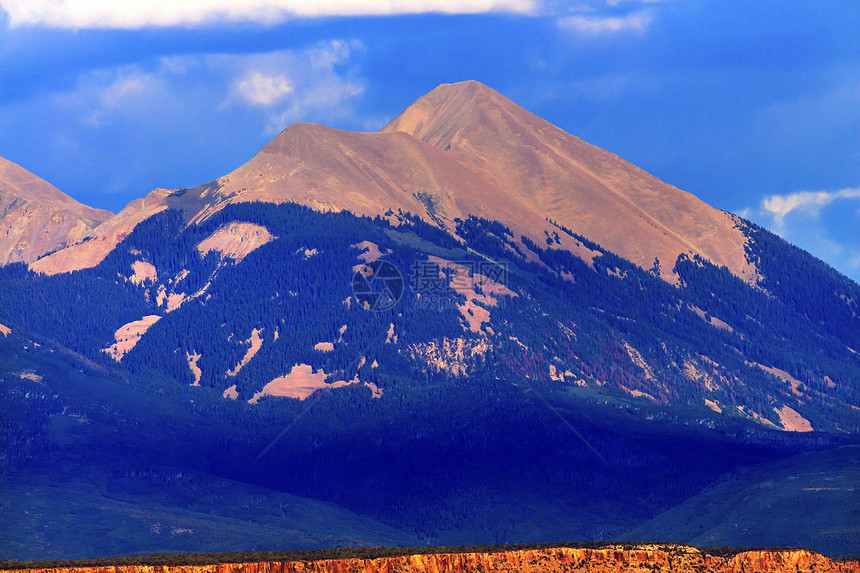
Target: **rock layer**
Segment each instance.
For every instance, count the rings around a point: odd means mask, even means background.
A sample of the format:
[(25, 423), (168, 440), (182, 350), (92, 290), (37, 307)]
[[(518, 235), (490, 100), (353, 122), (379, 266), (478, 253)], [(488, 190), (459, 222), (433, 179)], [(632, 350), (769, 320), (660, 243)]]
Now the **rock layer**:
[(813, 573), (860, 573), (860, 561), (835, 561), (825, 556), (806, 550), (751, 550), (728, 556), (706, 554), (692, 547), (675, 545), (642, 545), (633, 547), (611, 546), (596, 549), (564, 547), (524, 550), (472, 553), (445, 553), (386, 557), (367, 559), (360, 558), (262, 562), (230, 563), (207, 565), (148, 566), (140, 565), (84, 567), (62, 567), (42, 569), (16, 569), (11, 573), (362, 573), (468, 573), (475, 572), (558, 573), (576, 571), (595, 573), (694, 573)]

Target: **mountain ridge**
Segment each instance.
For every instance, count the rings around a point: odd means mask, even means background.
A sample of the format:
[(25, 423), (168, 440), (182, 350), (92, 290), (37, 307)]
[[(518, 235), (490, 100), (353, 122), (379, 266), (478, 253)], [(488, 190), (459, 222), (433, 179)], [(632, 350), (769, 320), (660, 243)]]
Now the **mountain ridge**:
[[(198, 205), (187, 213), (190, 223), (202, 221), (227, 204), (248, 201), (282, 202), (294, 201), (325, 212), (348, 210), (360, 215), (375, 216), (393, 212), (412, 213), (433, 224), (452, 230), (456, 222), (471, 215), (499, 221), (513, 228), (517, 242), (522, 234), (539, 243), (556, 230), (547, 221), (556, 221), (648, 270), (658, 260), (664, 269), (671, 269), (679, 254), (700, 255), (754, 285), (758, 274), (746, 259), (743, 236), (734, 217), (660, 181), (610, 153), (590, 145), (543, 120), (476, 81), (442, 85), (416, 101), (377, 133), (348, 132), (315, 124), (297, 123), (285, 129), (245, 164), (211, 183), (172, 192), (188, 195), (182, 201), (164, 201), (164, 205)], [(94, 234), (99, 246), (84, 246), (75, 251), (50, 256), (31, 268), (49, 274), (90, 267), (100, 261), (119, 237), (129, 233), (140, 219), (123, 210), (114, 222)], [(561, 235), (562, 247), (587, 260), (594, 255), (577, 240)], [(678, 280), (670, 271), (663, 275), (670, 283)]]
[[(272, 536), (243, 535), (230, 548), (308, 547), (343, 538), (342, 520), (315, 503), (324, 501), (371, 521), (355, 522), (359, 545), (383, 537), (433, 545), (615, 539), (644, 530), (669, 541), (730, 539), (752, 531), (761, 546), (801, 545), (833, 555), (856, 555), (856, 464), (851, 460), (860, 430), (860, 286), (760, 227), (706, 206), (604, 151), (592, 148), (476, 84), (454, 86), (443, 126), (425, 124), (431, 143), (404, 132), (354, 133), (301, 122), (288, 128), (244, 165), (219, 179), (191, 188), (153, 190), (104, 223), (92, 238), (27, 265), (19, 262), (0, 267), (0, 398), (11, 423), (4, 426), (0, 472), (13, 474), (13, 504), (0, 504), (0, 524), (17, 539), (8, 554), (93, 555), (212, 548), (243, 521), (253, 528), (275, 526)], [(680, 244), (678, 237), (719, 245), (729, 231), (725, 256), (741, 252), (761, 276), (756, 284)], [(769, 526), (765, 509), (775, 502), (792, 515), (812, 507), (816, 517), (788, 529)], [(615, 225), (626, 250), (616, 253), (585, 232)], [(296, 506), (284, 494), (306, 499), (328, 518), (293, 521)], [(714, 497), (740, 501), (740, 511), (698, 511)], [(641, 213), (668, 224), (679, 218), (677, 237), (669, 237)], [(98, 510), (106, 498), (124, 500), (121, 513)], [(568, 202), (575, 207), (597, 202), (597, 213), (564, 211)], [(631, 262), (668, 248), (667, 260)], [(673, 514), (686, 522), (679, 528), (666, 527)], [(46, 483), (31, 496), (16, 493)]]
[(31, 263), (48, 252), (58, 250), (87, 238), (97, 225), (114, 215), (110, 212), (89, 207), (78, 202), (55, 187), (17, 164), (0, 157), (0, 265), (16, 262)]
[[(644, 268), (649, 269), (656, 256), (667, 267), (682, 253), (698, 254), (720, 266), (726, 266), (736, 275), (753, 284), (756, 278), (755, 269), (745, 260), (744, 247), (745, 241), (732, 216), (709, 206), (692, 195), (665, 183), (609, 152), (591, 145), (536, 116), (477, 81), (460, 84), (444, 84), (420, 98), (385, 127), (383, 131), (402, 130), (456, 155), (459, 160), (486, 165), (512, 186), (510, 193), (522, 192), (537, 204), (544, 214)], [(468, 113), (456, 113), (442, 121), (444, 128), (433, 128), (433, 109), (446, 109), (444, 102), (465, 99), (469, 100)], [(499, 140), (514, 140), (528, 137), (520, 145), (499, 149), (493, 143)], [(572, 183), (578, 187), (572, 190), (565, 187)]]

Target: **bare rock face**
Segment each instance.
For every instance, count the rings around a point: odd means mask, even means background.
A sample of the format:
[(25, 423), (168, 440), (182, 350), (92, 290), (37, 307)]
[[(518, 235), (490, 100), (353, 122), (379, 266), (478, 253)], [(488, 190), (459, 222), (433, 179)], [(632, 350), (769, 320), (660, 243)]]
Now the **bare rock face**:
[(133, 200), (120, 213), (109, 218), (92, 231), (92, 239), (68, 247), (53, 253), (30, 264), (31, 270), (50, 275), (93, 267), (100, 263), (134, 228), (137, 224), (167, 208), (164, 200), (171, 192), (167, 190), (156, 189), (145, 197)]
[(255, 201), (277, 203), (294, 202), (322, 211), (348, 211), (369, 217), (397, 211), (412, 213), (437, 226), (454, 230), (457, 220), (472, 215), (498, 221), (512, 229), (514, 238), (525, 236), (540, 244), (550, 235), (558, 236), (557, 245), (590, 262), (595, 253), (567, 233), (559, 233), (551, 220), (649, 270), (658, 258), (669, 282), (675, 281), (671, 270), (680, 254), (699, 255), (753, 284), (757, 277), (756, 268), (746, 260), (745, 239), (733, 215), (713, 208), (692, 195), (663, 182), (609, 152), (594, 147), (539, 118), (479, 82), (442, 85), (418, 100), (378, 133), (356, 133), (300, 122), (287, 128), (243, 166), (210, 183), (173, 192), (158, 190), (132, 204), (95, 232), (95, 240), (55, 254), (33, 266), (34, 270), (50, 274), (94, 266), (140, 221), (164, 208), (181, 208), (190, 223), (202, 221), (228, 204)]
[(228, 563), (212, 565), (60, 567), (48, 569), (18, 569), (10, 573), (392, 573), (503, 573), (563, 573), (573, 571), (596, 573), (810, 573), (860, 573), (860, 561), (835, 561), (808, 550), (767, 550), (742, 552), (730, 558), (705, 554), (692, 547), (673, 545), (644, 545), (636, 547), (609, 546), (599, 549), (557, 548), (477, 553), (448, 553), (360, 559), (334, 559), (307, 561)]
[(77, 202), (45, 181), (14, 163), (0, 157), (0, 265), (16, 262), (32, 263), (44, 254), (78, 243), (90, 236), (98, 225), (113, 215), (109, 212), (91, 208)]
[(671, 270), (680, 253), (698, 254), (749, 282), (755, 279), (755, 270), (746, 260), (744, 245), (746, 240), (730, 214), (711, 207), (691, 194), (663, 182), (610, 152), (591, 145), (536, 116), (478, 82), (469, 81), (442, 85), (420, 98), (385, 127), (382, 132), (401, 131), (412, 135), (447, 153), (461, 163), (497, 177), (506, 196), (519, 199), (533, 211), (566, 227), (646, 269), (659, 257), (664, 270)]

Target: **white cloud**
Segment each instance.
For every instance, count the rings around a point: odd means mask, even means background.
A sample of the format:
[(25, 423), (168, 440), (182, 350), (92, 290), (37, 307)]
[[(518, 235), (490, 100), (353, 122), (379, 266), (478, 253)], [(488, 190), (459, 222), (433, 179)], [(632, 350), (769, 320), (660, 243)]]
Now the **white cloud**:
[(332, 40), (298, 51), (289, 50), (255, 55), (222, 55), (205, 57), (206, 64), (222, 76), (231, 78), (228, 94), (220, 107), (249, 106), (263, 108), (269, 132), (276, 133), (295, 121), (318, 121), (337, 122), (352, 118), (352, 102), (364, 93), (364, 82), (348, 65), (353, 55), (364, 51), (363, 45), (358, 41)]
[(0, 8), (8, 13), (11, 27), (34, 26), (75, 29), (134, 29), (148, 27), (197, 26), (221, 22), (249, 22), (267, 25), (276, 24), (292, 18), (338, 16), (384, 15), (430, 13), (467, 14), (494, 12), (531, 13), (536, 10), (536, 0), (257, 0), (107, 0), (0, 0)]
[(112, 117), (128, 113), (137, 114), (144, 108), (148, 108), (152, 102), (162, 99), (165, 95), (165, 83), (157, 74), (142, 70), (137, 66), (122, 66), (117, 68), (90, 71), (80, 76), (75, 87), (71, 90), (48, 95), (49, 106), (58, 108), (71, 115), (76, 122), (95, 128), (100, 128), (111, 122)]
[(384, 120), (368, 126), (366, 114), (358, 112), (366, 84), (360, 72), (360, 58), (364, 49), (358, 41), (334, 40), (297, 49), (257, 54), (189, 54), (143, 60), (134, 64), (85, 70), (61, 89), (41, 91), (28, 98), (0, 105), (0, 148), (15, 137), (27, 155), (51, 158), (38, 172), (80, 200), (116, 211), (124, 206), (123, 198), (139, 197), (154, 187), (178, 188), (211, 180), (247, 160), (274, 135), (295, 121), (317, 122), (344, 129), (378, 129)]
[(648, 11), (643, 10), (620, 16), (604, 16), (576, 14), (558, 19), (558, 24), (563, 28), (586, 34), (600, 34), (624, 32), (624, 31), (645, 32), (652, 21), (652, 14)]
[(294, 86), (284, 75), (268, 76), (254, 70), (236, 82), (236, 88), (239, 93), (245, 100), (254, 105), (268, 106), (280, 100), (285, 96), (294, 91)]
[(606, 4), (613, 7), (621, 5), (625, 3), (653, 4), (658, 4), (676, 2), (687, 1), (685, 0), (606, 0)]
[(860, 187), (828, 191), (804, 191), (788, 194), (766, 196), (758, 205), (739, 210), (738, 214), (767, 228), (794, 244), (813, 254), (856, 281), (860, 282), (860, 233), (845, 231), (860, 229)]
[(151, 74), (133, 72), (129, 74), (122, 74), (101, 91), (100, 100), (105, 107), (115, 108), (123, 105), (129, 100), (153, 91), (156, 87), (158, 82)]
[(345, 128), (378, 129), (383, 119), (367, 124), (367, 118), (359, 118), (354, 111), (354, 104), (364, 92), (364, 81), (351, 61), (355, 55), (365, 52), (362, 43), (355, 40), (334, 40), (315, 44), (304, 49), (252, 54), (183, 55), (159, 58), (155, 62), (88, 71), (79, 77), (73, 89), (46, 95), (48, 108), (58, 108), (76, 124), (96, 128), (106, 128), (120, 121), (152, 126), (155, 118), (180, 117), (190, 109), (211, 114), (215, 113), (234, 117), (239, 114), (255, 125), (264, 120), (267, 134), (277, 133), (294, 121), (311, 121), (339, 125)]
[(772, 216), (775, 223), (778, 227), (782, 225), (786, 216), (796, 209), (816, 218), (821, 208), (839, 199), (860, 199), (860, 188), (848, 188), (835, 191), (804, 191), (786, 195), (772, 195), (763, 199), (761, 208)]

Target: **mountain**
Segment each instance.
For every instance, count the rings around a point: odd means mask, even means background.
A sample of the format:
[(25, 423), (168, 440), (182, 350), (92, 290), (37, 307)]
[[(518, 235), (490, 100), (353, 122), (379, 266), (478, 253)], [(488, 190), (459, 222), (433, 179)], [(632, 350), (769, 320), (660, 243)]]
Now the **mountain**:
[(32, 263), (41, 256), (79, 242), (89, 237), (95, 227), (113, 215), (109, 212), (90, 208), (79, 203), (38, 177), (14, 163), (0, 157), (0, 264), (19, 262)]
[[(99, 262), (140, 220), (166, 207), (182, 208), (190, 222), (201, 221), (228, 204), (253, 201), (300, 203), (321, 211), (347, 211), (373, 217), (393, 210), (416, 214), (434, 225), (453, 230), (457, 220), (471, 215), (501, 222), (511, 228), (517, 240), (522, 234), (539, 243), (557, 230), (548, 220), (571, 229), (647, 270), (658, 260), (668, 270), (680, 254), (698, 255), (752, 283), (756, 267), (747, 261), (744, 248), (746, 241), (736, 217), (711, 207), (691, 195), (662, 182), (612, 154), (592, 146), (538, 118), (477, 81), (442, 86), (422, 97), (378, 133), (352, 133), (311, 124), (295, 124), (286, 129), (246, 164), (214, 182), (170, 194), (156, 189), (144, 200), (146, 208), (135, 201), (110, 224), (96, 232), (96, 242), (54, 255), (32, 266), (35, 271), (53, 273), (89, 267)], [(561, 234), (558, 243), (586, 260), (595, 254), (567, 234)], [(664, 277), (675, 280), (669, 271)]]
[[(744, 246), (746, 241), (736, 217), (711, 207), (695, 197), (659, 180), (611, 153), (588, 144), (530, 113), (480, 83), (473, 81), (440, 86), (417, 101), (383, 128), (383, 132), (406, 132), (453, 156), (457, 161), (496, 178), (503, 188), (503, 195), (529, 205), (529, 210), (574, 230), (605, 248), (646, 269), (657, 259), (667, 268), (683, 253), (700, 256), (750, 282), (755, 280), (755, 267), (746, 260)], [(496, 217), (491, 213), (475, 213), (511, 225), (512, 221)]]
[[(855, 550), (860, 520), (860, 506), (856, 502), (856, 487), (860, 480), (860, 456), (855, 445), (823, 451), (805, 452), (792, 457), (728, 475), (690, 499), (645, 523), (623, 537), (630, 540), (653, 539), (674, 539), (699, 546), (715, 547), (777, 545), (787, 547), (809, 544), (808, 529), (817, 529), (820, 533), (816, 545), (824, 552), (830, 554), (847, 554)], [(794, 520), (801, 514), (805, 523), (820, 525), (799, 528)], [(826, 474), (826, 486), (820, 479)]]
[[(781, 515), (813, 503), (806, 488), (828, 492), (834, 477), (809, 470), (824, 460), (849, 460), (860, 435), (860, 287), (817, 259), (746, 220), (718, 210), (537, 118), (479, 83), (437, 87), (377, 133), (353, 133), (305, 123), (288, 127), (246, 164), (214, 181), (182, 190), (157, 189), (99, 225), (87, 240), (34, 261), (0, 266), (0, 388), (4, 417), (0, 464), (16, 500), (0, 505), (2, 522), (27, 526), (0, 558), (32, 557), (34, 548), (58, 557), (203, 549), (239, 528), (261, 533), (240, 537), (230, 548), (272, 549), (332, 545), (497, 543), (617, 539), (640, 531), (678, 542), (691, 533), (666, 524), (714, 498), (749, 500), (768, 472), (804, 481), (755, 500), (760, 508), (777, 502)], [(745, 528), (763, 545), (795, 543), (835, 555), (860, 555), (849, 526), (856, 487), (841, 490), (791, 536), (759, 520)], [(710, 511), (695, 524), (714, 539), (730, 539), (732, 512)], [(123, 512), (106, 514), (100, 508), (107, 498), (122, 502)], [(44, 508), (48, 505), (76, 518), (58, 522)], [(856, 472), (848, 466), (837, 483), (849, 484)], [(318, 518), (296, 520), (299, 505)], [(29, 484), (41, 484), (38, 495), (23, 495)]]

